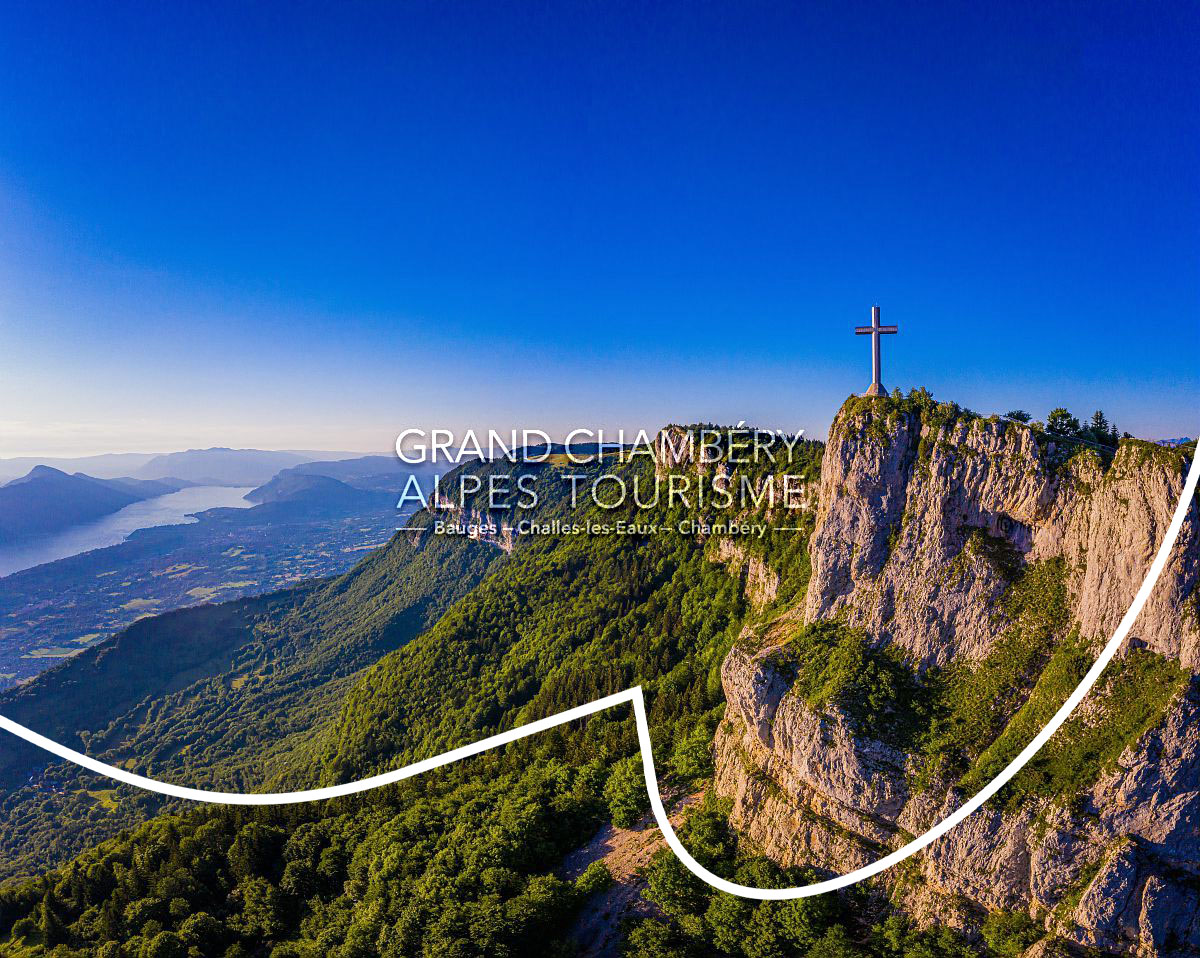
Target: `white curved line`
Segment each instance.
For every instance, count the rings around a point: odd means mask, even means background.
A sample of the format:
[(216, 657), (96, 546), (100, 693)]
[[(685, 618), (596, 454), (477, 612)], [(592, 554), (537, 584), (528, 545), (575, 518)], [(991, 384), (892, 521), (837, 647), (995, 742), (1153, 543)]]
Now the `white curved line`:
[(1061, 726), (1094, 685), (1132, 628), (1164, 569), (1185, 520), (1200, 477), (1200, 447), (1198, 443), (1183, 492), (1166, 534), (1129, 610), (1087, 674), (1048, 723), (1001, 772), (965, 804), (929, 830), (883, 858), (844, 875), (803, 886), (780, 889), (760, 889), (731, 882), (709, 871), (691, 856), (674, 831), (660, 798), (641, 687), (635, 687), (404, 767), (363, 780), (321, 788), (283, 793), (231, 793), (184, 787), (144, 777), (94, 759), (59, 744), (1, 715), (0, 728), (89, 771), (153, 792), (194, 801), (235, 805), (282, 805), (335, 798), (383, 787), (626, 702), (633, 705), (646, 786), (653, 814), (668, 846), (692, 873), (718, 890), (754, 900), (786, 900), (818, 895), (852, 885), (894, 866), (938, 839), (978, 809), (1021, 770)]
[[(91, 771), (139, 788), (177, 798), (217, 804), (267, 806), (319, 801), (355, 794), (392, 784), (505, 744), (587, 716), (613, 706), (641, 699), (640, 688), (635, 687), (441, 754), (367, 779), (314, 789), (279, 793), (251, 793), (223, 792), (185, 787), (148, 778), (99, 761), (55, 742), (1, 715), (0, 727), (41, 748)], [(640, 734), (645, 725), (644, 717), (638, 729)], [(648, 742), (648, 734), (641, 741)]]

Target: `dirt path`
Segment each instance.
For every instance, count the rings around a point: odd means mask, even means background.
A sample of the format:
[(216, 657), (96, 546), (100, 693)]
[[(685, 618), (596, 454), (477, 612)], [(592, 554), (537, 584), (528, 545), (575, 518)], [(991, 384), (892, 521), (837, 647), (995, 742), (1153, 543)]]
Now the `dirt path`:
[[(619, 954), (622, 920), (655, 915), (656, 908), (640, 896), (646, 884), (640, 872), (665, 843), (650, 814), (630, 830), (607, 824), (586, 844), (565, 859), (562, 868), (563, 877), (574, 880), (594, 861), (604, 861), (615, 881), (610, 888), (592, 897), (582, 909), (570, 933), (579, 946), (581, 958), (614, 958)], [(687, 808), (701, 800), (703, 792), (680, 797), (670, 807), (670, 820), (675, 827), (679, 825)]]

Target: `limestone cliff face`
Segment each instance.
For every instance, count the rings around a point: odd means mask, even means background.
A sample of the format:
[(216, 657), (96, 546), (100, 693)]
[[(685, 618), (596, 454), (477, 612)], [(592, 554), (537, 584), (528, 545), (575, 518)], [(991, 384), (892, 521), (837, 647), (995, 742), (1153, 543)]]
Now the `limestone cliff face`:
[(976, 659), (986, 652), (997, 629), (994, 607), (1007, 583), (993, 558), (966, 545), (974, 532), (985, 534), (1024, 554), (1032, 547), (1032, 531), (1051, 514), (1058, 490), (1029, 431), (983, 420), (960, 421), (937, 435), (913, 413), (899, 412), (886, 417), (868, 412), (841, 416), (834, 423), (824, 460), (817, 523), (811, 546), (813, 570), (806, 606), (807, 620), (824, 619), (842, 613), (882, 641), (902, 645), (924, 665), (941, 664), (963, 655)]
[[(1053, 467), (1062, 450), (1039, 447), (1031, 430), (1007, 422), (960, 418), (940, 429), (910, 412), (842, 414), (834, 423), (824, 460), (816, 530), (810, 547), (813, 569), (805, 610), (808, 621), (843, 614), (883, 642), (900, 644), (923, 665), (983, 657), (998, 633), (997, 601), (1005, 586), (1004, 563), (1064, 556), (1071, 566), (1070, 590), (1077, 599), (1077, 617), (1084, 636), (1108, 638), (1131, 603), (1170, 520), (1185, 480), (1172, 458), (1135, 444), (1124, 445), (1106, 473), (1095, 456), (1073, 458), (1064, 474)], [(1196, 505), (1172, 557), (1171, 567), (1139, 620), (1135, 634), (1153, 649), (1176, 658), (1192, 670), (1200, 669), (1200, 632), (1194, 615), (1181, 627), (1181, 616), (1198, 574)]]
[[(811, 863), (840, 872), (865, 864), (936, 823), (966, 799), (946, 781), (916, 786), (920, 758), (859, 734), (837, 708), (813, 711), (770, 655), (801, 624), (837, 617), (864, 630), (874, 645), (896, 645), (916, 668), (978, 661), (988, 654), (1007, 624), (999, 601), (1017, 568), (1041, 559), (1064, 559), (1071, 617), (1084, 640), (1107, 641), (1146, 575), (1184, 486), (1182, 460), (1141, 443), (1124, 443), (1107, 470), (1097, 457), (1045, 445), (1026, 427), (880, 400), (851, 400), (836, 418), (825, 453), (815, 530), (810, 543), (812, 575), (804, 602), (775, 621), (748, 630), (724, 662), (722, 677), (729, 708), (716, 740), (717, 792), (733, 800), (733, 823), (781, 863)], [(1131, 633), (1133, 641), (1174, 660), (1194, 674), (1189, 686), (1173, 698), (1156, 724), (1069, 800), (1037, 802), (1015, 812), (983, 808), (905, 867), (885, 873), (885, 884), (917, 917), (973, 927), (984, 910), (1024, 910), (1052, 931), (1084, 945), (1143, 954), (1200, 954), (1200, 677), (1200, 629), (1195, 610), (1200, 552), (1200, 515), (1195, 502), (1157, 588)], [(1097, 723), (1107, 720), (1090, 699), (1081, 706)]]

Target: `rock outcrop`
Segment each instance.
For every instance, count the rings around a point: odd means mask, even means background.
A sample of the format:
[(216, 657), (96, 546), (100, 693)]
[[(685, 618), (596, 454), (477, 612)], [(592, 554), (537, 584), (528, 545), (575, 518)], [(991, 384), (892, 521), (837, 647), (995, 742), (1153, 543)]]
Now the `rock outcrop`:
[(729, 572), (736, 577), (743, 578), (745, 595), (752, 606), (757, 609), (761, 609), (771, 604), (777, 598), (780, 582), (780, 576), (765, 560), (732, 539), (723, 537), (716, 540), (714, 558), (725, 565)]
[[(915, 670), (975, 663), (987, 657), (1008, 625), (1001, 598), (1027, 564), (1053, 558), (1063, 563), (1071, 624), (1086, 643), (1107, 641), (1139, 589), (1183, 491), (1184, 457), (1145, 443), (1124, 441), (1107, 468), (1098, 454), (1053, 444), (1021, 424), (978, 418), (950, 407), (880, 399), (849, 401), (834, 422), (824, 457), (816, 526), (810, 542), (812, 576), (803, 602), (772, 623), (748, 629), (724, 663), (722, 677), (729, 708), (716, 740), (717, 791), (733, 801), (732, 822), (768, 854), (786, 864), (808, 863), (840, 872), (868, 863), (937, 823), (966, 799), (954, 782), (921, 780), (922, 756), (862, 735), (837, 707), (812, 708), (772, 653), (802, 625), (834, 618), (864, 632), (873, 646), (898, 648)], [(885, 873), (882, 884), (919, 919), (975, 928), (986, 910), (1024, 910), (1050, 931), (1080, 945), (1144, 955), (1200, 954), (1200, 647), (1196, 583), (1200, 566), (1200, 515), (1194, 500), (1160, 581), (1131, 633), (1131, 644), (1169, 658), (1191, 674), (1150, 727), (1072, 795), (1008, 810), (987, 805), (903, 867)], [(1082, 705), (1090, 723), (1111, 720), (1091, 699)]]

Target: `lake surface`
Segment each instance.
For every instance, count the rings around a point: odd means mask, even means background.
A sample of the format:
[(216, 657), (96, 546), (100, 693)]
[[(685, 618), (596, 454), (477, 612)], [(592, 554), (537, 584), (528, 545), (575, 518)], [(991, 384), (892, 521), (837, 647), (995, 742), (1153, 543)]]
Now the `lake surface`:
[(136, 530), (157, 526), (183, 524), (198, 521), (189, 514), (217, 507), (248, 508), (254, 505), (242, 498), (255, 487), (194, 486), (166, 495), (134, 503), (107, 517), (47, 536), (10, 546), (0, 546), (0, 577), (38, 565), (92, 550), (121, 544)]

